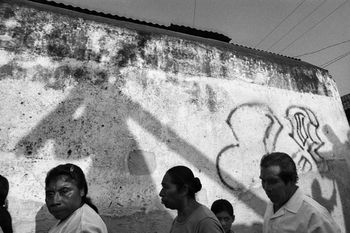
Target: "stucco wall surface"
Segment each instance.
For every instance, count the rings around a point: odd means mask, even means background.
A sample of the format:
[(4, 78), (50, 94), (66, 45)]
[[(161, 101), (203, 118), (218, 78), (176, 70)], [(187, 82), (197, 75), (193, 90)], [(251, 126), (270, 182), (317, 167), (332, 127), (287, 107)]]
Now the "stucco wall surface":
[(82, 166), (89, 182), (89, 193), (107, 224), (110, 232), (126, 233), (137, 232), (168, 232), (174, 213), (165, 209), (161, 204), (158, 196), (161, 180), (167, 169), (178, 164), (189, 166), (202, 181), (203, 187), (197, 197), (200, 202), (208, 206), (217, 198), (226, 198), (234, 205), (236, 216), (235, 228), (240, 232), (260, 232), (262, 219), (267, 199), (259, 181), (259, 162), (262, 155), (272, 151), (284, 151), (293, 156), (300, 174), (299, 186), (326, 207), (332, 214), (344, 232), (350, 231), (350, 176), (348, 167), (350, 131), (335, 84), (327, 72), (307, 64), (284, 58), (279, 62), (277, 56), (258, 56), (238, 51), (235, 46), (225, 46), (188, 39), (167, 33), (153, 33), (149, 30), (143, 31), (90, 19), (86, 16), (40, 9), (34, 6), (11, 3), (0, 3), (0, 173), (10, 180), (9, 207), (16, 233), (45, 232), (54, 222), (44, 204), (44, 181), (47, 171), (55, 165), (70, 162)]

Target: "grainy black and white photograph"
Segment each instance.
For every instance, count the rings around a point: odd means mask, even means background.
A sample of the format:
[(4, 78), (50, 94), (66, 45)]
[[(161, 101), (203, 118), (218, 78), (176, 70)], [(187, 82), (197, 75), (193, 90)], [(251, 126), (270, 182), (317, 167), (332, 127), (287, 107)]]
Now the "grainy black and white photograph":
[(346, 233), (350, 230), (350, 0), (67, 0), (0, 0), (0, 233)]

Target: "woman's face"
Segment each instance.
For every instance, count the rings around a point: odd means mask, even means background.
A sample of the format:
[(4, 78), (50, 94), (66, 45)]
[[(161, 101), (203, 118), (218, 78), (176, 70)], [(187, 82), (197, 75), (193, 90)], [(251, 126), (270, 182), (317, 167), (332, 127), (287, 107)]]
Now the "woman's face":
[(177, 186), (173, 183), (172, 182), (171, 177), (167, 172), (163, 178), (161, 185), (162, 185), (162, 188), (159, 194), (159, 195), (161, 198), (162, 203), (164, 204), (166, 208), (173, 209), (178, 209), (180, 206), (181, 201), (183, 198), (183, 197), (177, 188)]
[(49, 211), (56, 219), (63, 220), (70, 216), (75, 210), (81, 207), (82, 203), (82, 198), (84, 195), (84, 191), (79, 189), (74, 181), (65, 175), (61, 175), (55, 179), (50, 182), (46, 188), (46, 197), (45, 201)]

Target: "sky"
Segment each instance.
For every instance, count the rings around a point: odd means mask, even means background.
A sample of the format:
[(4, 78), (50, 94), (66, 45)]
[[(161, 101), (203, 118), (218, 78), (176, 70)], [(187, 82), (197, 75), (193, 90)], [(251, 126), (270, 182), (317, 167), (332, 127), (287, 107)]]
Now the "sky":
[(221, 33), (231, 38), (231, 43), (237, 44), (280, 54), (291, 57), (295, 57), (312, 64), (326, 69), (336, 82), (341, 97), (350, 93), (350, 0), (97, 0), (55, 0), (53, 1), (75, 6), (144, 21), (164, 25), (176, 24)]

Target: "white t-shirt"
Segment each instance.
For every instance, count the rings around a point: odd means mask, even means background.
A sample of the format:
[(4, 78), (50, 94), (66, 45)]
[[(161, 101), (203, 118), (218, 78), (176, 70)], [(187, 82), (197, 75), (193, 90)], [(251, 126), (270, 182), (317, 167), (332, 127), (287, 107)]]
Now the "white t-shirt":
[(75, 211), (70, 217), (66, 219), (62, 222), (57, 222), (49, 231), (49, 233), (109, 233), (106, 226), (102, 219), (91, 207), (85, 204)]

